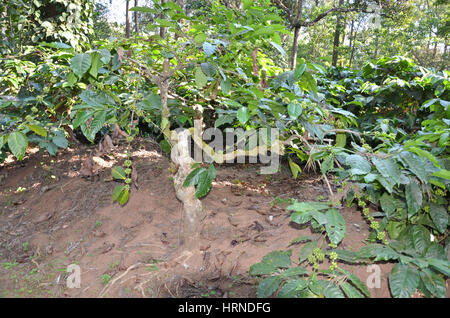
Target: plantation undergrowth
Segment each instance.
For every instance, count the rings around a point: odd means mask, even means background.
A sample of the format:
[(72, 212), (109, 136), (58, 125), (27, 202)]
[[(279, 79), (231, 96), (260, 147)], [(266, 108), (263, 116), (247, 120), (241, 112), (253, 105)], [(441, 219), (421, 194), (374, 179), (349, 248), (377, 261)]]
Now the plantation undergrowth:
[[(126, 39), (94, 42), (82, 50), (56, 41), (27, 47), (21, 56), (0, 59), (0, 129), (0, 160), (5, 160), (11, 153), (18, 161), (24, 158), (31, 144), (52, 155), (85, 137), (87, 143), (97, 143), (100, 155), (110, 152), (109, 141), (125, 140), (128, 145), (124, 167), (116, 166), (111, 176), (120, 183), (112, 194), (112, 199), (122, 205), (127, 203), (137, 182), (131, 157), (133, 138), (152, 137), (168, 155), (174, 145), (170, 137), (171, 129), (194, 127), (194, 120), (202, 120), (205, 128), (278, 129), (283, 146), (282, 155), (295, 179), (306, 169), (319, 170), (331, 196), (329, 202), (299, 202), (291, 199), (287, 208), (292, 222), (311, 227), (315, 236), (299, 237), (296, 243), (302, 243), (299, 260), (292, 263), (290, 251), (274, 251), (250, 268), (250, 274), (261, 278), (258, 289), (258, 297), (370, 297), (367, 286), (354, 275), (340, 267), (339, 263), (369, 264), (386, 261), (396, 263), (388, 278), (392, 297), (410, 297), (417, 289), (427, 297), (446, 297), (446, 281), (450, 275), (449, 263), (450, 239), (448, 230), (450, 175), (450, 120), (449, 71), (439, 72), (422, 67), (401, 56), (387, 57), (368, 62), (359, 70), (337, 67), (328, 67), (300, 59), (295, 69), (289, 71), (280, 37), (286, 31), (275, 12), (268, 14), (256, 6), (246, 6), (244, 16), (217, 4), (212, 6), (208, 23), (204, 23), (205, 17), (187, 17), (176, 3), (168, 2), (153, 9), (138, 7), (134, 11), (167, 15), (165, 19), (157, 19), (153, 27), (163, 27), (178, 36), (162, 38), (158, 35)], [(357, 206), (371, 228), (366, 246), (356, 251), (338, 248), (348, 229), (340, 211), (342, 205)], [(216, 174), (213, 164), (208, 167), (194, 166), (183, 187), (196, 186), (197, 199), (207, 195)], [(95, 175), (93, 167), (85, 173)], [(330, 184), (338, 186), (334, 192)]]

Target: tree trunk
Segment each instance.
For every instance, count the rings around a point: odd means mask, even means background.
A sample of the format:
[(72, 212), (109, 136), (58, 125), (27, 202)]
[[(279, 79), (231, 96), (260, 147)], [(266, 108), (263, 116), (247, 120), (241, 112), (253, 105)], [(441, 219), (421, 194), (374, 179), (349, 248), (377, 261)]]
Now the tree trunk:
[(130, 27), (129, 10), (129, 0), (127, 0), (126, 3), (126, 38), (129, 38), (130, 36)]
[(376, 34), (375, 39), (375, 49), (373, 59), (376, 60), (378, 55), (379, 45), (379, 39), (378, 34)]
[[(160, 27), (160, 37), (163, 38), (165, 37), (166, 33), (166, 27)], [(164, 4), (168, 1), (166, 0), (161, 0), (161, 4)], [(166, 18), (165, 17), (164, 14), (161, 14), (160, 17), (162, 19)]]
[(354, 19), (351, 20), (351, 25), (349, 39), (349, 47), (350, 51), (352, 50), (353, 40), (354, 24)]
[(294, 28), (294, 34), (292, 51), (291, 60), (291, 68), (294, 69), (296, 68), (298, 51), (298, 41), (300, 33), (301, 26), (299, 25), (302, 20), (303, 6), (303, 0), (299, 0), (297, 4), (298, 6), (296, 14), (294, 21), (296, 24)]
[(300, 32), (300, 27), (295, 27), (294, 30), (294, 35), (292, 51), (291, 62), (291, 68), (293, 71), (296, 67), (298, 51), (298, 40)]
[[(342, 17), (340, 13), (338, 13), (336, 24), (334, 39), (333, 45), (332, 62), (332, 66), (336, 67), (337, 65), (340, 38), (341, 27), (341, 23)], [(339, 7), (341, 7), (343, 3), (343, 0), (339, 0), (338, 8)]]
[[(134, 22), (135, 32), (137, 35), (138, 31), (138, 12), (135, 11), (134, 14)], [(138, 0), (135, 0), (134, 2), (134, 6), (137, 7), (138, 5)]]

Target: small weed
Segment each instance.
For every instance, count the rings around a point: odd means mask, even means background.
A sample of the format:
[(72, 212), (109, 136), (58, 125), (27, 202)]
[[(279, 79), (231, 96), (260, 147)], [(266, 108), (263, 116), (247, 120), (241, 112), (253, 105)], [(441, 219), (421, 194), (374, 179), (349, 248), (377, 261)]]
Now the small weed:
[(19, 264), (15, 261), (13, 262), (6, 262), (2, 263), (3, 267), (7, 270), (8, 270), (18, 265)]
[(108, 283), (111, 279), (113, 277), (109, 276), (111, 275), (105, 274), (100, 277), (101, 279), (102, 284), (104, 285), (108, 284)]

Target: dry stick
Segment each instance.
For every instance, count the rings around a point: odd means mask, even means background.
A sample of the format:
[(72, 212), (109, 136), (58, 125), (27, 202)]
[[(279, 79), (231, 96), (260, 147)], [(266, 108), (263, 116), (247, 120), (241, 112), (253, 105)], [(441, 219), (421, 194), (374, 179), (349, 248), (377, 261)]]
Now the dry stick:
[(106, 294), (107, 290), (117, 281), (126, 275), (127, 275), (127, 273), (133, 269), (143, 264), (141, 263), (137, 263), (127, 268), (127, 270), (122, 274), (107, 284), (100, 293), (100, 295), (98, 296), (102, 297)]

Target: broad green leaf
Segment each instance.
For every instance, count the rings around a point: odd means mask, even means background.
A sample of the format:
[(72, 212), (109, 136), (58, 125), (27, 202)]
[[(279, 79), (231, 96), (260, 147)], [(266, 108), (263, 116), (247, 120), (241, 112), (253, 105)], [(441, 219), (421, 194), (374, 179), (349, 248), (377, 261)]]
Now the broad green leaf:
[(317, 241), (312, 241), (305, 244), (300, 251), (299, 258), (299, 264), (300, 264), (306, 260), (312, 253), (314, 249), (315, 249), (317, 245)]
[(440, 169), (442, 170), (433, 173), (432, 176), (434, 176), (449, 180), (450, 180), (450, 171), (445, 169)]
[(290, 243), (290, 245), (295, 244), (311, 241), (316, 239), (316, 237), (311, 235), (307, 235), (305, 236), (301, 236), (292, 240)]
[(216, 49), (216, 46), (213, 45), (208, 42), (205, 41), (203, 44), (203, 50), (206, 56), (209, 56), (215, 53)]
[(261, 281), (262, 282), (258, 285), (257, 292), (257, 297), (260, 298), (266, 298), (272, 295), (277, 290), (283, 280), (280, 277), (276, 276), (270, 276)]
[(378, 171), (383, 177), (388, 178), (392, 178), (394, 182), (394, 183), (398, 184), (400, 177), (401, 173), (397, 163), (396, 160), (390, 158), (386, 159), (381, 159), (374, 157), (373, 159), (372, 157), (372, 162), (375, 166)]
[(91, 66), (89, 70), (89, 74), (93, 76), (95, 78), (97, 78), (98, 72), (102, 65), (101, 58), (101, 54), (98, 52), (93, 52), (91, 55)]
[(363, 175), (369, 173), (371, 170), (371, 166), (369, 162), (363, 157), (359, 155), (348, 155), (346, 158), (346, 164), (350, 166), (351, 168), (351, 173), (354, 175)]
[(328, 236), (331, 242), (337, 245), (341, 242), (345, 234), (346, 228), (345, 220), (344, 219), (337, 209), (331, 209), (326, 213), (327, 223), (325, 224), (325, 228)]
[(117, 186), (113, 191), (112, 196), (112, 200), (113, 202), (118, 200), (120, 195), (125, 188), (125, 186), (121, 185), (123, 186)]
[(219, 127), (225, 124), (229, 124), (233, 123), (234, 119), (234, 117), (230, 115), (223, 115), (217, 119), (214, 124), (215, 128)]
[(278, 293), (278, 297), (281, 298), (291, 298), (295, 297), (298, 293), (298, 292), (303, 290), (307, 288), (308, 282), (307, 280), (297, 279), (292, 279), (294, 280), (290, 280), (281, 287)]
[(327, 298), (345, 298), (344, 294), (343, 293), (339, 287), (335, 284), (331, 282), (328, 282), (328, 284), (323, 290), (323, 295)]
[(448, 213), (444, 207), (442, 206), (432, 204), (430, 208), (430, 216), (436, 228), (441, 234), (445, 234), (448, 224)]
[(295, 120), (296, 119), (301, 115), (303, 109), (297, 104), (291, 103), (287, 106), (288, 113), (291, 119)]
[(104, 125), (106, 121), (106, 119), (107, 111), (103, 111), (96, 113), (96, 114), (90, 124), (90, 135), (88, 139), (91, 141), (93, 141), (94, 140), (96, 135), (101, 129)]
[(280, 276), (284, 278), (292, 277), (295, 276), (299, 276), (304, 275), (308, 273), (308, 271), (306, 268), (299, 266), (295, 267), (293, 267), (289, 268), (281, 273)]
[(28, 141), (26, 136), (21, 132), (13, 132), (9, 134), (8, 139), (8, 145), (10, 150), (13, 154), (18, 160), (22, 160), (25, 154), (28, 147)]
[(408, 298), (414, 293), (418, 286), (419, 282), (419, 274), (416, 269), (409, 265), (397, 263), (392, 270), (389, 276), (389, 285), (393, 298)]
[(52, 142), (60, 148), (66, 149), (67, 148), (69, 144), (64, 134), (60, 134), (58, 135), (57, 135), (52, 138)]
[(212, 63), (208, 62), (206, 63), (201, 63), (201, 68), (204, 74), (209, 77), (214, 77), (216, 74), (216, 68)]
[(78, 54), (71, 59), (70, 63), (70, 67), (73, 72), (80, 78), (88, 71), (91, 65), (92, 60), (91, 55), (87, 53), (82, 53), (84, 54)]
[(207, 174), (206, 169), (204, 168), (196, 168), (187, 176), (183, 184), (183, 187), (195, 186), (196, 185), (199, 183), (200, 177), (203, 174)]
[(364, 296), (359, 290), (354, 287), (349, 283), (348, 282), (344, 282), (340, 287), (348, 298), (364, 298)]
[(405, 187), (405, 194), (406, 200), (408, 207), (408, 216), (410, 217), (416, 214), (420, 209), (422, 205), (422, 192), (415, 180), (411, 179), (409, 185), (408, 183)]
[(201, 89), (202, 88), (206, 85), (207, 81), (208, 80), (206, 76), (203, 72), (200, 66), (196, 68), (195, 76), (195, 80), (197, 88)]
[(438, 298), (445, 298), (446, 296), (446, 284), (444, 279), (435, 273), (431, 270), (427, 269), (422, 269), (419, 274), (421, 280), (428, 291), (434, 296)]
[(204, 196), (210, 191), (212, 183), (213, 178), (205, 169), (205, 173), (204, 173), (199, 176), (199, 180), (196, 189), (196, 197), (199, 198), (203, 197)]
[(335, 146), (338, 147), (344, 148), (346, 144), (346, 139), (347, 141), (346, 134), (344, 133), (337, 133), (336, 136), (336, 142)]
[(428, 175), (428, 174), (426, 170), (426, 165), (425, 160), (415, 154), (405, 151), (400, 154), (400, 157), (406, 168), (413, 172), (423, 183), (427, 183)]
[(202, 44), (207, 38), (206, 34), (202, 33), (197, 34), (194, 38), (194, 41), (199, 44)]
[(239, 109), (237, 113), (237, 117), (240, 123), (243, 125), (249, 120), (250, 116), (249, 112), (247, 108), (248, 107), (243, 107)]
[(43, 127), (36, 125), (27, 125), (28, 128), (32, 130), (32, 131), (38, 135), (43, 137), (47, 137), (47, 132)]
[(252, 275), (267, 275), (273, 273), (277, 271), (277, 267), (271, 264), (269, 264), (265, 262), (259, 262), (261, 263), (257, 263), (250, 266), (249, 274)]
[(227, 77), (224, 81), (222, 78), (221, 84), (221, 88), (224, 95), (228, 95), (231, 89), (231, 82)]
[(289, 250), (287, 251), (275, 251), (271, 252), (263, 257), (262, 262), (272, 265), (279, 268), (289, 268), (291, 264), (291, 258), (290, 260), (291, 251)]
[(339, 269), (339, 271), (340, 271), (346, 275), (348, 281), (352, 283), (355, 287), (367, 297), (371, 297), (371, 295), (365, 283), (360, 280), (356, 275), (348, 271), (343, 269)]
[(113, 178), (119, 180), (125, 180), (126, 178), (126, 174), (124, 168), (120, 166), (116, 166), (111, 169), (112, 176)]
[(128, 202), (129, 196), (129, 190), (125, 189), (119, 194), (119, 196), (117, 200), (120, 205), (123, 205)]
[(300, 174), (302, 170), (301, 169), (296, 163), (292, 161), (293, 160), (289, 158), (289, 165), (292, 173), (294, 177), (294, 179), (296, 179), (298, 175), (299, 172)]

